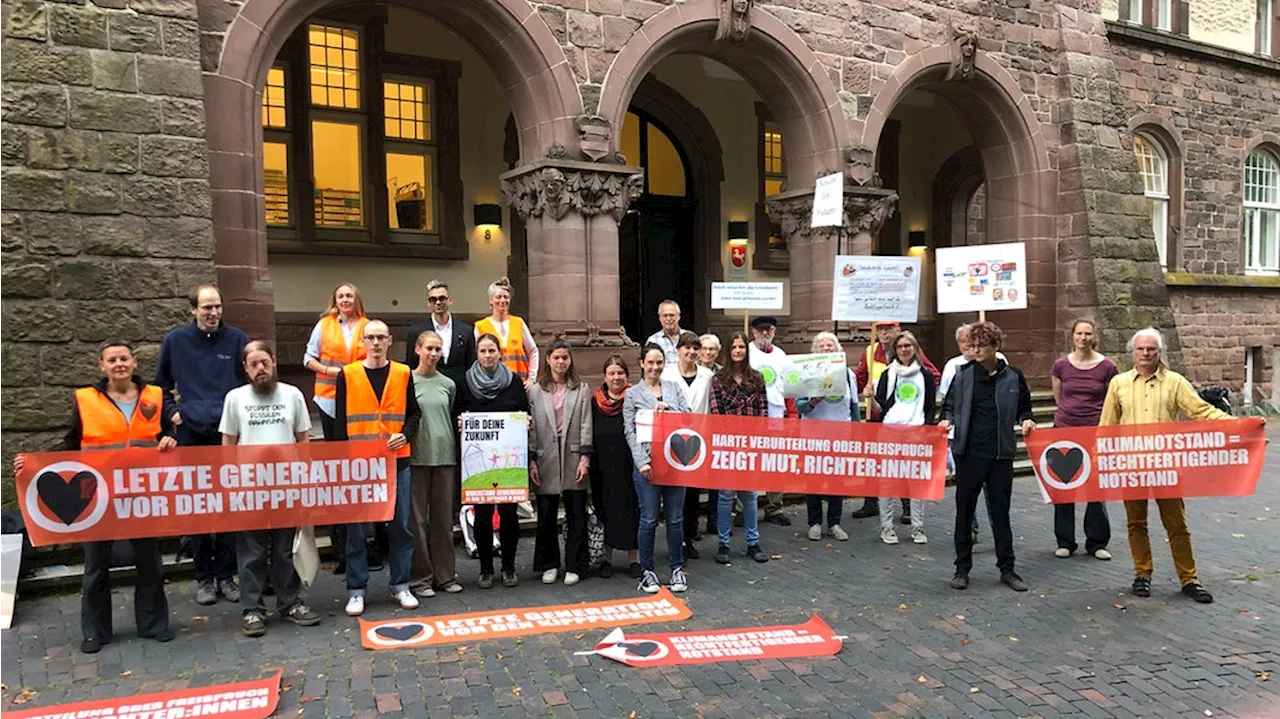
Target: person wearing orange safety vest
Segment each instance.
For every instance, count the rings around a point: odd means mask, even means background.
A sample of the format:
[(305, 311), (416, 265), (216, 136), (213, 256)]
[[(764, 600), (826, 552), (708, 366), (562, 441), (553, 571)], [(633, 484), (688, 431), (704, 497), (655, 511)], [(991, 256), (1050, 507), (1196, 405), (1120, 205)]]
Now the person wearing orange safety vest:
[(501, 362), (528, 387), (537, 375), (539, 367), (539, 353), (530, 329), (521, 317), (508, 314), (513, 290), (508, 278), (504, 277), (488, 286), (489, 303), (493, 314), (475, 323), (474, 335), (477, 340), (485, 334), (490, 334), (498, 338), (501, 343)]
[[(413, 535), (409, 527), (411, 502), (410, 485), (410, 459), (413, 439), (419, 427), (421, 413), (412, 384), (412, 374), (409, 366), (388, 359), (392, 336), (386, 324), (378, 319), (365, 324), (362, 339), (366, 355), (362, 361), (348, 364), (338, 373), (335, 401), (335, 441), (383, 440), (396, 456), (396, 484), (394, 514), (389, 526), (389, 556), (391, 592), (403, 609), (416, 609), (420, 604), (409, 589), (413, 548)], [(345, 552), (348, 595), (346, 614), (359, 617), (364, 612), (364, 597), (369, 577), (366, 524), (349, 524), (347, 528)]]
[[(102, 348), (99, 367), (105, 376), (92, 386), (75, 390), (70, 430), (53, 451), (131, 450), (166, 451), (177, 446), (171, 418), (163, 412), (163, 392), (160, 387), (147, 384), (135, 373), (137, 363), (130, 344), (112, 341)], [(109, 582), (113, 541), (84, 542), (84, 564), (81, 607), (82, 653), (96, 653), (114, 638), (112, 627), (112, 603)], [(169, 625), (169, 609), (164, 587), (162, 562), (157, 538), (149, 537), (130, 539), (137, 573), (134, 593), (135, 615), (139, 636), (167, 643), (176, 636)], [(14, 458), (14, 474), (22, 471), (26, 464), (24, 456), (20, 454)]]
[(327, 308), (313, 329), (306, 347), (303, 361), (304, 367), (315, 373), (313, 399), (321, 414), (321, 422), (324, 438), (331, 439), (334, 434), (334, 405), (337, 388), (337, 375), (345, 365), (362, 360), (366, 356), (361, 337), (368, 321), (358, 289), (353, 283), (343, 283), (334, 288)]

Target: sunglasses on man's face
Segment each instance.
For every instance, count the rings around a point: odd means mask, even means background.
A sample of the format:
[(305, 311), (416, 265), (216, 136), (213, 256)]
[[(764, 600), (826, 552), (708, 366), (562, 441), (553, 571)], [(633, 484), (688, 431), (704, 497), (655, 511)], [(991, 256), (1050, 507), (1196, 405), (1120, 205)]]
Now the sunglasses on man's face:
[(433, 303), (441, 303), (445, 302), (449, 299), (449, 295), (442, 296), (428, 297), (426, 302)]

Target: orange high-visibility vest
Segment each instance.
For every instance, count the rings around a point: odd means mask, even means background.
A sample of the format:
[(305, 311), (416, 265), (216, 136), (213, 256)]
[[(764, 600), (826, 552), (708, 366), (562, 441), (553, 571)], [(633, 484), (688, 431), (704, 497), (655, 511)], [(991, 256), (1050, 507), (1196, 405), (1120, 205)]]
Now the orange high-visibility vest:
[[(524, 321), (517, 316), (509, 315), (509, 330), (506, 340), (501, 347), (501, 361), (523, 381), (528, 378), (530, 369), (528, 353), (523, 343), (524, 333)], [(492, 334), (502, 342), (502, 337), (496, 325), (491, 318), (487, 317), (477, 322), (475, 326), (479, 335)]]
[(79, 388), (74, 393), (82, 428), (81, 449), (88, 450), (120, 449), (138, 447), (156, 447), (161, 434), (161, 416), (163, 404), (163, 395), (159, 386), (147, 385), (140, 390), (132, 417), (126, 418), (120, 409), (107, 394), (94, 387)]
[[(337, 315), (327, 315), (320, 320), (320, 351), (317, 361), (326, 367), (343, 367), (350, 363), (362, 361), (367, 355), (362, 341), (363, 330), (370, 320), (366, 317), (360, 317), (356, 324), (352, 345), (349, 350)], [(314, 398), (336, 399), (336, 378), (322, 373), (315, 373)]]
[[(407, 395), (411, 370), (403, 363), (391, 361), (387, 381), (380, 401), (375, 394), (363, 363), (356, 362), (343, 367), (346, 401), (346, 423), (348, 440), (355, 441), (359, 440), (386, 439), (392, 434), (403, 431), (407, 408)], [(408, 458), (411, 454), (411, 444), (407, 444), (395, 452), (396, 456)]]

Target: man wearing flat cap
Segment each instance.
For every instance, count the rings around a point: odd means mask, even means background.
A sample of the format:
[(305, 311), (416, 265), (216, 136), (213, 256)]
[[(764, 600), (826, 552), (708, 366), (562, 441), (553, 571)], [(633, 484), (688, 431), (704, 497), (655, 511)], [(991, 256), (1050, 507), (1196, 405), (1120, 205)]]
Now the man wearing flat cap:
[[(784, 398), (780, 373), (788, 361), (786, 353), (773, 344), (776, 331), (777, 319), (771, 316), (757, 316), (751, 323), (752, 341), (748, 349), (750, 366), (761, 373), (765, 379), (769, 418), (798, 417), (794, 400)], [(771, 521), (783, 527), (792, 524), (783, 511), (782, 493), (768, 493), (763, 508), (765, 521)]]

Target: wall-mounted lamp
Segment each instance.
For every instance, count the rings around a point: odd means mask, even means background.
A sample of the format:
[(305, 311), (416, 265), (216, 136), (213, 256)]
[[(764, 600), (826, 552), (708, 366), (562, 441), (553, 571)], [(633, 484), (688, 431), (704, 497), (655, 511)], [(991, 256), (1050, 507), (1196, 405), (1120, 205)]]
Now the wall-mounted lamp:
[(730, 221), (727, 226), (728, 239), (733, 240), (749, 239), (749, 222), (745, 221)]
[(476, 204), (473, 209), (474, 225), (478, 228), (484, 227), (484, 238), (487, 243), (491, 241), (491, 233), (494, 228), (501, 228), (502, 224), (502, 214), (501, 207), (496, 204)]
[(909, 247), (914, 248), (924, 248), (928, 247), (927, 234), (925, 231), (911, 231), (909, 234)]

